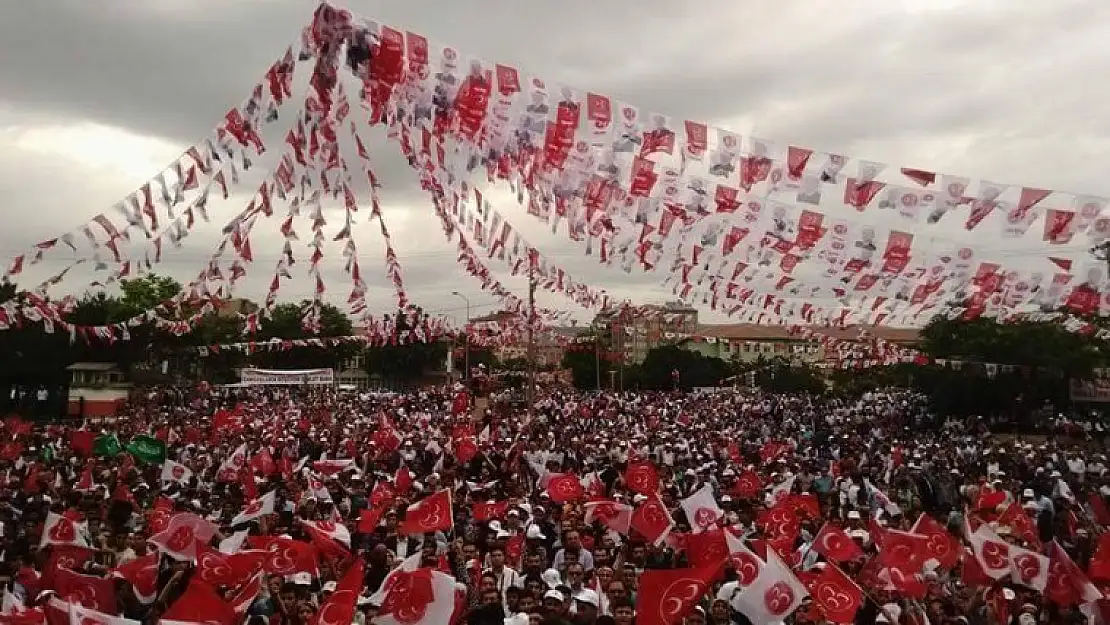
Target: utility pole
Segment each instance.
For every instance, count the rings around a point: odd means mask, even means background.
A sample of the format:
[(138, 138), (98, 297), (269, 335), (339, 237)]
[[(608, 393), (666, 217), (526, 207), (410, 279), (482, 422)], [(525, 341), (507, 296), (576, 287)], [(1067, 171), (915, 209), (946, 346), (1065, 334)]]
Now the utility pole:
[(535, 399), (535, 343), (534, 328), (536, 316), (535, 311), (535, 293), (537, 285), (535, 275), (536, 256), (534, 251), (529, 250), (528, 280), (528, 303), (527, 326), (527, 348), (528, 378), (526, 396), (529, 413), (533, 410)]
[(595, 350), (595, 371), (596, 377), (595, 382), (597, 391), (601, 391), (601, 349), (599, 329), (595, 327), (593, 339)]
[(464, 379), (469, 381), (470, 377), (470, 358), (469, 335), (469, 325), (471, 321), (471, 311), (469, 298), (455, 290), (452, 294), (464, 300), (466, 307), (466, 323), (464, 327)]

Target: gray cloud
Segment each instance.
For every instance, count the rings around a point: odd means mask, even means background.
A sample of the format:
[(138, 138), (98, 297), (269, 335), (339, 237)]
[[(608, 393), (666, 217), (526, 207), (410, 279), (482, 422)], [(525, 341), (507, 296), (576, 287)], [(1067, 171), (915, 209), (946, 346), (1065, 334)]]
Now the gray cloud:
[[(496, 0), (455, 3), (423, 0), (382, 4), (379, 19), (458, 46), (462, 51), (680, 118), (702, 119), (771, 139), (919, 167), (1024, 184), (1110, 195), (1102, 166), (1110, 152), (1103, 89), (1097, 81), (1110, 58), (1105, 42), (1110, 7), (1071, 0), (1050, 3), (928, 2), (878, 3), (846, 0), (834, 4), (629, 1), (584, 1), (528, 6)], [(207, 133), (229, 107), (238, 103), (309, 18), (312, 6), (300, 0), (204, 0), (137, 3), (121, 0), (0, 3), (0, 128), (99, 123), (184, 146)], [(0, 247), (4, 256), (103, 211), (143, 180), (109, 170), (6, 149), (0, 153), (0, 191), (7, 206)], [(454, 247), (444, 240), (411, 171), (379, 134), (370, 143), (384, 189), (385, 209), (413, 298), (442, 304), (453, 289), (487, 301), (453, 263)], [(604, 268), (530, 221), (521, 208), (498, 207), (518, 228), (535, 229), (535, 242), (574, 275), (610, 289), (615, 295), (658, 300), (670, 295), (656, 286), (660, 276), (628, 275)], [(391, 297), (380, 271), (381, 246), (375, 229), (364, 223), (359, 233), (363, 264), (375, 304), (386, 308)], [(185, 250), (166, 251), (168, 271), (186, 279), (218, 239), (209, 229), (190, 236)], [(262, 261), (278, 242), (276, 222), (254, 245), (260, 254), (247, 288), (253, 296), (265, 290), (272, 259)], [(325, 274), (337, 292), (343, 279), (338, 261), (329, 259)], [(310, 286), (302, 277), (289, 293), (304, 296)], [(1016, 244), (999, 240), (996, 247), (1011, 251)], [(120, 156), (104, 146), (105, 162)], [(43, 263), (42, 275), (59, 266)]]

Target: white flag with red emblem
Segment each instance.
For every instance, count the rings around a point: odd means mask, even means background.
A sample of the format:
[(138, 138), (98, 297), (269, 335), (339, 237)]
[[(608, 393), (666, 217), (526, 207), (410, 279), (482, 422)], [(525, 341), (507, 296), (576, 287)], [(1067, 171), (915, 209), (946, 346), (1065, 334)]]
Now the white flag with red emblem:
[(986, 575), (993, 579), (997, 580), (1011, 573), (1010, 551), (1012, 546), (1007, 543), (986, 525), (982, 525), (974, 532), (969, 534), (969, 541), (972, 546), (972, 552)]
[(326, 459), (324, 460), (314, 461), (312, 465), (313, 470), (326, 476), (330, 476), (335, 475), (354, 465), (354, 459)]
[(608, 500), (592, 501), (584, 504), (585, 512), (584, 523), (588, 525), (595, 521), (600, 521), (607, 527), (625, 536), (629, 535), (634, 508), (630, 505)]
[(765, 499), (765, 503), (768, 507), (772, 507), (782, 502), (791, 494), (796, 477), (793, 475), (779, 483), (773, 485)]
[(198, 541), (206, 545), (217, 532), (218, 528), (210, 522), (192, 513), (183, 512), (175, 514), (170, 520), (166, 528), (148, 539), (157, 549), (177, 560), (193, 561), (196, 556), (196, 545)]
[(163, 464), (160, 480), (164, 483), (177, 483), (186, 482), (190, 480), (193, 474), (191, 470), (183, 464), (167, 459)]
[(724, 516), (724, 512), (719, 506), (715, 499), (711, 485), (706, 483), (697, 491), (679, 503), (682, 508), (693, 533), (699, 533), (715, 527), (719, 519)]
[(69, 621), (70, 625), (142, 625), (139, 621), (128, 619), (99, 612), (82, 606), (76, 603), (69, 603)]
[(331, 494), (324, 481), (315, 475), (309, 474), (307, 479), (308, 487), (304, 492), (302, 499), (302, 504), (310, 498), (314, 498), (320, 502), (333, 502)]
[(451, 622), (456, 606), (455, 577), (436, 571), (430, 571), (431, 579), (431, 601), (426, 603), (418, 597), (408, 598), (405, 593), (418, 590), (420, 586), (395, 584), (387, 592), (383, 600), (383, 605), (388, 604), (396, 606), (390, 613), (376, 617), (373, 622), (377, 625), (440, 625)]
[(451, 530), (453, 526), (453, 514), (450, 490), (443, 489), (424, 499), (409, 506), (406, 511), (404, 520), (400, 528), (400, 533), (410, 535), (420, 535), (430, 532)]
[(270, 491), (264, 495), (250, 502), (232, 521), (232, 525), (234, 526), (250, 522), (267, 515), (274, 513), (275, 507), (275, 503), (276, 491)]
[(218, 471), (217, 476), (220, 481), (236, 481), (240, 471), (247, 464), (247, 447), (245, 442), (232, 452), (224, 461), (221, 465)]
[(1043, 593), (1048, 583), (1050, 568), (1050, 558), (1042, 554), (1010, 544), (1010, 568), (1012, 581), (1034, 589)]
[(48, 512), (40, 544), (40, 548), (46, 545), (65, 545), (85, 547), (89, 546), (85, 536), (87, 532), (87, 524), (77, 522), (66, 516)]
[(773, 549), (767, 549), (767, 561), (753, 583), (745, 588), (732, 599), (731, 604), (734, 609), (743, 614), (753, 623), (776, 623), (785, 621), (802, 603), (809, 593), (805, 587), (781, 560)]
[(347, 527), (341, 523), (332, 521), (319, 520), (321, 521), (301, 521), (306, 525), (326, 537), (349, 548), (351, 545), (351, 534)]
[(751, 585), (756, 579), (764, 567), (764, 561), (744, 544), (743, 539), (735, 534), (731, 528), (725, 528), (725, 537), (729, 552), (730, 562), (737, 574), (739, 583), (745, 587)]

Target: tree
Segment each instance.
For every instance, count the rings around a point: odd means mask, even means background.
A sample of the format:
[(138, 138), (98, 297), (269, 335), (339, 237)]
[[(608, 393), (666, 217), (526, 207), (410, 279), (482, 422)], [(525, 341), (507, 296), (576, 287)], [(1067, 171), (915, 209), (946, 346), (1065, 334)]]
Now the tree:
[(446, 341), (422, 342), (414, 331), (426, 325), (427, 315), (419, 307), (408, 313), (399, 310), (396, 314), (395, 342), (382, 346), (369, 348), (366, 353), (366, 370), (370, 375), (377, 376), (392, 388), (404, 388), (416, 383), (428, 372), (442, 367), (446, 360), (449, 345)]
[(119, 300), (123, 310), (131, 316), (153, 309), (182, 292), (182, 285), (176, 280), (170, 277), (153, 274), (148, 274), (142, 277), (120, 281), (121, 296)]
[(565, 350), (561, 362), (562, 367), (570, 371), (573, 385), (579, 389), (595, 389), (606, 383), (605, 374), (608, 368), (609, 359), (605, 356), (609, 354), (610, 335), (598, 329), (592, 329), (587, 332), (576, 337), (571, 347)]
[[(471, 369), (483, 365), (486, 369), (491, 371), (501, 366), (491, 347), (469, 345), (469, 362)], [(465, 342), (461, 340), (456, 340), (455, 347), (452, 352), (453, 366), (454, 370), (464, 372), (466, 367), (467, 360)]]
[(1105, 361), (1106, 349), (1088, 337), (1069, 331), (1059, 324), (1051, 322), (1029, 322), (1001, 323), (993, 319), (983, 318), (967, 321), (937, 317), (924, 327), (920, 335), (918, 349), (933, 358), (954, 359), (976, 362), (1031, 367), (1075, 377), (1089, 377), (1093, 368)]
[(947, 366), (919, 367), (913, 374), (913, 385), (929, 394), (934, 411), (944, 414), (1007, 414), (1026, 422), (1046, 400), (1060, 406), (1068, 402), (1068, 378), (1089, 378), (1095, 368), (1106, 363), (1107, 352), (1101, 340), (1068, 331), (1060, 324), (1049, 322), (1000, 323), (992, 319), (954, 320), (937, 317), (922, 330), (918, 349), (933, 359), (948, 359), (958, 363)]
[(816, 368), (804, 363), (793, 362), (786, 358), (776, 357), (765, 361), (761, 359), (753, 369), (755, 381), (755, 385), (764, 390), (775, 393), (812, 393), (817, 394), (825, 392), (827, 388), (824, 377)]
[[(676, 387), (683, 389), (716, 386), (731, 374), (728, 363), (721, 359), (707, 356), (676, 346), (667, 345), (649, 350), (644, 360), (634, 371), (632, 376), (635, 384), (642, 388), (652, 390), (669, 390)], [(677, 381), (673, 374), (678, 373)]]
[[(308, 299), (299, 303), (278, 303), (271, 311), (270, 316), (261, 321), (257, 342), (264, 342), (274, 339), (285, 340), (347, 336), (353, 335), (353, 324), (345, 314), (333, 305), (326, 303), (320, 304), (320, 332), (316, 335), (310, 335), (303, 326), (304, 311), (312, 304)], [(341, 343), (324, 347), (306, 346), (287, 349), (261, 349), (250, 357), (253, 362), (262, 368), (292, 369), (337, 368), (345, 361), (350, 359), (362, 347), (355, 343)]]

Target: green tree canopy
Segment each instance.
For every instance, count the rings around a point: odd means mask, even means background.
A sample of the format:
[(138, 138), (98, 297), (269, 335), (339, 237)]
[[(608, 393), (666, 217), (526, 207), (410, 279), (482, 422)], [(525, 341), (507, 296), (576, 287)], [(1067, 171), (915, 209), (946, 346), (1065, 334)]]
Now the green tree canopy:
[[(274, 306), (269, 317), (262, 320), (256, 340), (260, 342), (276, 339), (298, 339), (349, 336), (354, 333), (352, 321), (334, 305), (326, 303), (320, 305), (320, 331), (318, 335), (309, 334), (303, 326), (304, 312), (311, 303), (308, 299), (299, 303), (281, 303)], [(336, 346), (318, 347), (294, 347), (289, 350), (261, 350), (250, 359), (260, 367), (298, 369), (338, 367), (361, 349), (361, 345), (353, 343), (344, 343)]]
[(597, 329), (592, 329), (576, 337), (573, 349), (565, 349), (562, 360), (562, 367), (570, 371), (573, 385), (580, 389), (594, 389), (598, 386), (599, 378), (599, 364), (601, 368), (600, 381), (602, 385), (607, 383), (605, 377), (608, 366), (607, 359), (599, 358), (598, 350), (603, 353), (608, 353), (609, 335)]
[(929, 357), (1022, 366), (1057, 372), (1072, 377), (1088, 377), (1093, 368), (1105, 362), (1106, 352), (1100, 341), (1067, 330), (1060, 324), (1049, 322), (1027, 322), (1001, 323), (993, 319), (981, 318), (969, 321), (947, 319), (938, 316), (928, 323), (921, 332), (918, 348)]
[(368, 349), (366, 353), (366, 361), (365, 365), (367, 373), (377, 376), (387, 385), (392, 388), (403, 388), (417, 383), (427, 373), (440, 369), (446, 361), (447, 351), (450, 346), (447, 341), (428, 342), (414, 342), (411, 338), (404, 340), (410, 331), (427, 320), (427, 315), (418, 308), (411, 312), (400, 311), (396, 313), (398, 342)]
[(683, 389), (716, 386), (731, 374), (728, 363), (721, 359), (707, 356), (676, 346), (669, 345), (653, 348), (648, 352), (643, 362), (635, 369), (633, 378), (639, 387), (652, 390), (664, 390), (674, 388), (676, 383), (672, 372), (678, 372), (677, 386)]
[(121, 294), (119, 301), (124, 312), (130, 316), (133, 316), (154, 308), (179, 294), (182, 290), (182, 285), (176, 280), (170, 277), (153, 274), (149, 274), (135, 279), (120, 280), (120, 287)]

